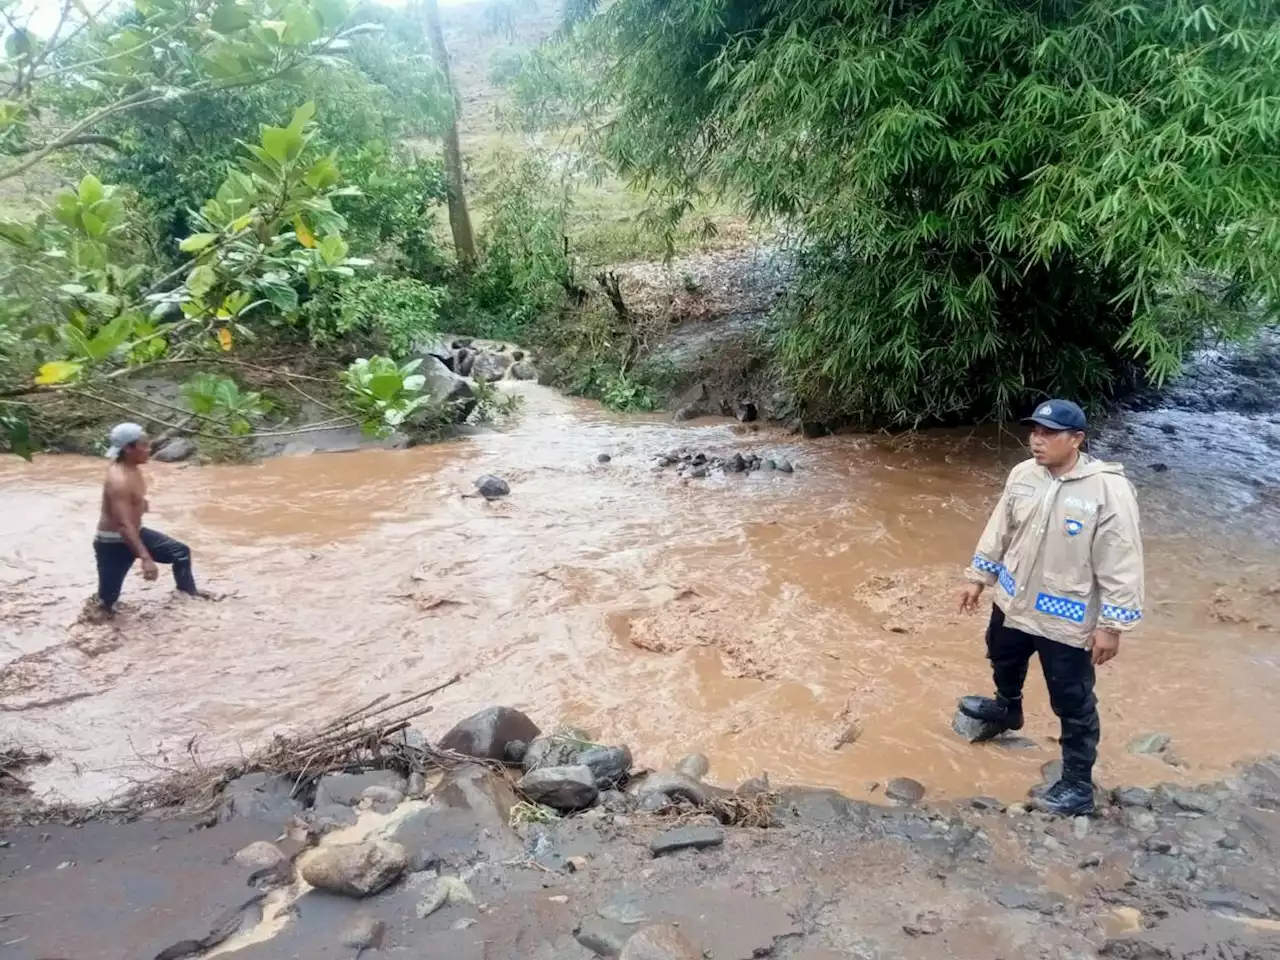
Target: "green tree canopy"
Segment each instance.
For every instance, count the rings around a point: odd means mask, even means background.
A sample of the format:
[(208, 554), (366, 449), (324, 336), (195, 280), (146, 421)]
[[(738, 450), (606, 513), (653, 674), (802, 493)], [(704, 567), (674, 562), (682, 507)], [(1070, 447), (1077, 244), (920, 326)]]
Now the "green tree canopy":
[(1158, 381), (1176, 372), (1185, 351), (1207, 334), (1239, 335), (1272, 315), (1280, 299), (1280, 21), (1273, 0), (765, 0), (617, 0), (577, 33), (608, 65), (601, 144), (611, 161), (639, 182), (680, 195), (707, 185), (744, 196), (757, 216), (797, 228), (802, 273), (780, 338), (781, 358), (811, 407), (870, 420), (905, 422), (1007, 415), (1044, 391), (1094, 399), (1115, 389), (1137, 367)]

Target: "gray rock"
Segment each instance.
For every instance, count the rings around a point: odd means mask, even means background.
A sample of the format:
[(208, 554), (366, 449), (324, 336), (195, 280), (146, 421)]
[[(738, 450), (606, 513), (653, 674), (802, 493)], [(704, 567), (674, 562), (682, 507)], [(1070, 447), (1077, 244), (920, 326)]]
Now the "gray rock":
[(455, 350), (454, 356), (455, 360), (453, 368), (456, 372), (464, 378), (470, 376), (475, 360), (476, 352), (464, 347)]
[(401, 791), (387, 786), (375, 784), (365, 788), (361, 793), (361, 801), (367, 801), (375, 807), (393, 808), (404, 800), (405, 794)]
[(538, 372), (535, 366), (527, 360), (520, 360), (512, 365), (509, 371), (511, 379), (523, 381), (536, 381), (538, 378)]
[(152, 459), (161, 462), (178, 462), (186, 460), (195, 455), (198, 451), (196, 443), (191, 439), (184, 437), (173, 437), (152, 454)]
[(764, 793), (770, 792), (771, 787), (768, 775), (769, 774), (765, 773), (758, 777), (753, 777), (743, 781), (735, 790), (735, 795), (743, 797), (749, 797), (758, 795)]
[(490, 475), (483, 475), (474, 482), (479, 493), (486, 499), (495, 499), (510, 494), (510, 486), (504, 479)]
[(383, 920), (361, 913), (351, 919), (341, 934), (340, 941), (342, 945), (359, 951), (377, 949), (381, 946), (385, 932), (385, 924)]
[(574, 931), (575, 939), (584, 947), (601, 957), (618, 957), (634, 929), (616, 921), (597, 916), (592, 916), (585, 919)]
[(650, 849), (655, 857), (689, 848), (700, 850), (721, 845), (726, 837), (723, 828), (711, 826), (689, 826), (668, 830), (661, 834), (651, 842)]
[(1127, 829), (1139, 833), (1151, 833), (1158, 829), (1159, 822), (1154, 813), (1144, 808), (1138, 807), (1130, 807), (1123, 810), (1122, 821)]
[(724, 464), (725, 471), (731, 473), (741, 473), (746, 471), (747, 467), (746, 462), (740, 453), (734, 453), (733, 456), (727, 459)]
[(533, 801), (563, 811), (583, 809), (595, 802), (599, 792), (595, 782), (595, 777), (590, 767), (581, 764), (574, 766), (556, 766), (539, 768), (526, 773), (516, 785), (517, 790)]
[(942, 932), (944, 928), (941, 918), (935, 911), (925, 911), (918, 914), (914, 921), (903, 925), (903, 932), (913, 937), (932, 936)]
[(995, 899), (1000, 905), (1010, 909), (1021, 909), (1032, 910), (1050, 916), (1057, 912), (1065, 906), (1065, 900), (1062, 896), (1051, 891), (1033, 890), (1025, 887), (1009, 885), (999, 888), (995, 894)]
[(356, 806), (364, 796), (368, 787), (382, 787), (392, 792), (399, 793), (402, 798), (407, 786), (407, 780), (392, 770), (375, 770), (358, 773), (346, 773), (328, 774), (321, 777), (317, 784), (315, 803), (315, 807), (324, 807), (333, 805)]
[(973, 718), (957, 709), (953, 717), (952, 724), (952, 730), (970, 743), (980, 742), (992, 739), (1002, 733), (1004, 729), (1000, 724)]
[(1172, 789), (1165, 791), (1170, 800), (1179, 808), (1185, 811), (1204, 814), (1213, 814), (1220, 806), (1220, 801), (1212, 795), (1203, 791), (1180, 789)]
[(794, 472), (794, 466), (787, 458), (774, 458), (775, 469), (779, 472), (789, 474)]
[(1078, 862), (1077, 866), (1081, 869), (1089, 869), (1101, 865), (1102, 861), (1102, 856), (1098, 853), (1094, 852), (1086, 855)]
[(449, 343), (440, 339), (425, 340), (414, 343), (411, 348), (412, 355), (424, 359), (433, 358), (452, 371), (455, 365), (455, 352)]
[(1113, 790), (1113, 798), (1116, 804), (1123, 807), (1150, 807), (1152, 799), (1150, 791), (1144, 788), (1136, 787), (1120, 787)]
[(1169, 735), (1162, 733), (1156, 732), (1141, 735), (1131, 740), (1128, 746), (1128, 751), (1133, 754), (1144, 755), (1158, 755), (1165, 751), (1172, 741)]
[(471, 377), (478, 381), (492, 381), (501, 380), (513, 363), (512, 357), (508, 354), (488, 351), (477, 352), (471, 368)]
[(436, 402), (450, 406), (453, 410), (452, 420), (456, 423), (462, 423), (468, 418), (475, 408), (477, 401), (472, 383), (466, 378), (465, 373), (456, 360), (452, 369), (440, 357), (426, 356), (417, 371), (427, 379), (423, 390)]
[(379, 840), (367, 840), (358, 843), (329, 845), (317, 848), (302, 864), (301, 875), (312, 886), (327, 892), (361, 898), (376, 894), (396, 881), (407, 868), (407, 855), (401, 844)]
[(684, 405), (677, 409), (673, 415), (673, 419), (677, 422), (685, 422), (708, 415), (708, 411), (705, 403), (695, 401)]
[(985, 811), (1002, 812), (1004, 808), (1004, 804), (997, 798), (986, 796), (980, 796), (971, 799), (969, 802), (971, 807), (978, 810)]
[(648, 813), (661, 813), (671, 808), (674, 804), (670, 797), (663, 793), (656, 792), (642, 796), (637, 805), (638, 810)]
[(350, 807), (334, 804), (316, 807), (306, 812), (305, 821), (310, 824), (314, 833), (322, 835), (337, 829), (355, 824), (358, 818), (354, 810)]
[(734, 415), (739, 422), (746, 423), (754, 422), (758, 417), (758, 410), (755, 403), (748, 401), (742, 401), (735, 404)]
[(276, 869), (286, 862), (287, 858), (283, 852), (272, 843), (265, 841), (258, 841), (248, 845), (237, 852), (234, 858), (237, 863), (254, 871)]
[(409, 873), (421, 873), (438, 869), (441, 864), (441, 858), (426, 848), (420, 848), (408, 854), (406, 870)]
[(424, 796), (426, 792), (426, 779), (423, 773), (414, 770), (408, 778), (405, 795), (410, 798), (420, 798)]
[(598, 800), (598, 805), (604, 812), (612, 814), (628, 814), (634, 811), (637, 805), (635, 799), (620, 790), (612, 789), (601, 791)]
[(594, 746), (580, 753), (576, 762), (591, 769), (597, 785), (601, 790), (616, 786), (628, 776), (633, 760), (628, 747)]
[(1076, 839), (1083, 839), (1088, 835), (1090, 828), (1090, 819), (1086, 816), (1078, 816), (1073, 819), (1073, 834)]
[(1256, 896), (1236, 890), (1221, 888), (1214, 888), (1199, 894), (1199, 899), (1209, 910), (1226, 911), (1234, 915), (1265, 919), (1271, 917), (1271, 910), (1267, 903)]
[(416, 907), (415, 911), (419, 919), (424, 919), (446, 904), (453, 905), (466, 905), (475, 903), (474, 897), (464, 881), (455, 876), (441, 876), (425, 891), (423, 898)]
[(508, 746), (514, 742), (527, 743), (537, 737), (541, 732), (535, 723), (522, 712), (513, 708), (502, 706), (495, 706), (479, 712), (461, 721), (442, 737), (438, 745), (442, 749), (446, 749), (477, 758), (502, 761), (507, 760)]
[(919, 802), (925, 796), (926, 790), (924, 786), (911, 778), (900, 777), (890, 780), (885, 789), (885, 796), (889, 799), (899, 803), (912, 804)]
[(522, 765), (527, 753), (529, 744), (524, 739), (518, 739), (510, 741), (506, 745), (504, 751), (503, 759), (505, 763), (518, 766)]
[(655, 794), (662, 794), (671, 799), (684, 799), (697, 806), (704, 806), (710, 797), (706, 787), (695, 780), (682, 774), (671, 772), (657, 772), (634, 782), (628, 786), (627, 792), (641, 802), (642, 808), (646, 797)]
[(576, 731), (572, 733), (559, 732), (531, 738), (521, 764), (527, 773), (544, 767), (577, 765), (581, 756), (596, 745), (576, 735)]
[(602, 464), (606, 464), (612, 462), (612, 456), (606, 453), (602, 453), (597, 455), (597, 462)]
[(620, 955), (620, 960), (704, 960), (702, 951), (694, 947), (676, 927), (668, 925), (656, 925), (643, 928), (629, 938)]
[(1130, 873), (1132, 877), (1140, 882), (1155, 883), (1166, 885), (1183, 885), (1193, 880), (1196, 874), (1196, 866), (1184, 857), (1161, 853), (1144, 853), (1139, 855)]
[(231, 781), (223, 788), (223, 797), (218, 816), (220, 822), (238, 818), (247, 818), (282, 824), (303, 811), (303, 804), (291, 796), (294, 785), (293, 779), (262, 773), (251, 773)]
[(676, 765), (675, 771), (695, 780), (701, 780), (708, 774), (710, 767), (709, 759), (703, 754), (697, 752), (683, 757)]

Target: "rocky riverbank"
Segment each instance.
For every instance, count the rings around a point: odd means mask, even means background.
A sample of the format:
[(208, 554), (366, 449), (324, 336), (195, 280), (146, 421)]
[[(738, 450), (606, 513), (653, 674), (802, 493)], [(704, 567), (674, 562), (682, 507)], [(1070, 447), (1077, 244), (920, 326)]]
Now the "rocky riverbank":
[(595, 743), (581, 730), (546, 734), (521, 712), (497, 706), (465, 719), (432, 746), (403, 723), (360, 762), (326, 773), (247, 772), (227, 781), (201, 817), (155, 808), (132, 822), (17, 826), (0, 843), (4, 907), (0, 930), (9, 957), (28, 958), (371, 957), (380, 956), (666, 960), (789, 958), (1213, 958), (1263, 960), (1280, 954), (1280, 758), (1253, 764), (1225, 781), (1200, 787), (1109, 790), (1097, 817), (1060, 821), (982, 796), (934, 807), (923, 804), (924, 786), (904, 779), (886, 785), (890, 807), (852, 801), (832, 790), (772, 785), (764, 775), (733, 787), (714, 785), (714, 761), (694, 754), (667, 771), (634, 770), (627, 746)]

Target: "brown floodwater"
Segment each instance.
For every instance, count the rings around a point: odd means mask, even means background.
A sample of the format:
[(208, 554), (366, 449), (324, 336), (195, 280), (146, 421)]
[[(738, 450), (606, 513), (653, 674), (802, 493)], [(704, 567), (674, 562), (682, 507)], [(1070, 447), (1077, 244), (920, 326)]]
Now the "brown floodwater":
[[(423, 728), (436, 735), (468, 711), (497, 703), (521, 707), (547, 728), (573, 723), (605, 741), (630, 743), (640, 763), (658, 766), (696, 749), (711, 756), (711, 779), (728, 785), (766, 770), (774, 780), (829, 785), (861, 797), (892, 776), (915, 776), (935, 795), (1021, 795), (1056, 751), (1056, 725), (1036, 669), (1029, 683), (1028, 747), (963, 744), (948, 728), (956, 697), (990, 687), (982, 643), (984, 619), (956, 613), (955, 590), (1007, 468), (1022, 455), (1014, 435), (966, 431), (806, 440), (722, 422), (678, 427), (656, 417), (627, 417), (524, 385), (527, 409), (512, 426), (434, 447), (278, 458), (253, 466), (151, 466), (150, 524), (193, 545), (198, 578), (229, 596), (217, 603), (179, 601), (165, 572), (155, 585), (130, 576), (124, 611), (114, 624), (81, 623), (77, 615), (96, 587), (91, 549), (103, 462), (65, 456), (0, 462), (0, 719), (5, 734), (55, 753), (53, 763), (31, 771), (37, 788), (83, 801), (164, 767), (249, 749), (275, 731), (318, 723), (384, 694), (409, 695), (459, 671), (465, 680), (437, 695)], [(1107, 431), (1113, 450), (1130, 463), (1143, 504), (1148, 564), (1148, 616), (1098, 681), (1104, 734), (1098, 778), (1104, 784), (1207, 779), (1280, 746), (1279, 502), (1270, 459), (1279, 428), (1263, 419), (1195, 421), (1146, 412)], [(681, 446), (721, 455), (740, 450), (793, 458), (797, 472), (687, 480), (653, 467), (655, 455)], [(1131, 738), (1153, 730), (1170, 734), (1181, 767), (1126, 752)], [(492, 504), (472, 495), (472, 480), (485, 472), (507, 477), (512, 495)], [(861, 738), (834, 749), (854, 722)]]

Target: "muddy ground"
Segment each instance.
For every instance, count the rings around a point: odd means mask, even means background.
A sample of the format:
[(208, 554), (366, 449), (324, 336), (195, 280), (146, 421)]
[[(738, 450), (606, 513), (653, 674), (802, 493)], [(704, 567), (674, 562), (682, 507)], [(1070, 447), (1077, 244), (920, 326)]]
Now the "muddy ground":
[[(288, 860), (305, 859), (307, 813), (290, 822), (264, 804), (206, 830), (185, 821), (23, 827), (5, 835), (0, 854), (0, 946), (13, 960), (174, 960), (186, 956), (232, 956), (245, 959), (391, 957), (577, 960), (613, 955), (639, 928), (674, 923), (703, 956), (717, 960), (784, 958), (1083, 960), (1095, 957), (1257, 960), (1280, 957), (1280, 767), (1280, 758), (1243, 768), (1238, 776), (1202, 789), (1118, 790), (1097, 819), (1057, 820), (981, 798), (935, 807), (883, 807), (852, 801), (831, 790), (786, 789), (774, 805), (779, 826), (767, 829), (721, 828), (692, 813), (678, 820), (638, 812), (610, 813), (602, 807), (563, 819), (509, 826), (515, 796), (504, 781), (471, 764), (437, 780), (424, 797), (379, 811), (347, 811), (348, 825), (320, 839), (320, 846), (375, 837), (403, 844), (410, 866), (391, 888), (362, 900), (309, 890), (291, 866), (265, 871), (237, 863), (235, 853), (254, 841), (275, 841)], [(655, 855), (650, 845), (675, 826), (723, 833), (719, 846)], [(460, 878), (465, 894), (420, 917), (441, 876)]]

